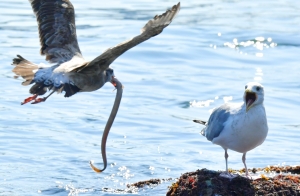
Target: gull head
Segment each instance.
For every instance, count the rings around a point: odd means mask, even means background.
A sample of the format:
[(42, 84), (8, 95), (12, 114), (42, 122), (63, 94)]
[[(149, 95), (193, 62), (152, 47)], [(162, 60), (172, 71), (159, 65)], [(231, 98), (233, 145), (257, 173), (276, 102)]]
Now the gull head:
[(260, 104), (262, 104), (264, 100), (264, 88), (260, 83), (256, 82), (250, 82), (246, 84), (245, 89), (244, 97), (244, 101), (246, 105), (246, 111), (248, 111), (254, 106)]
[(114, 86), (113, 80), (115, 77), (113, 69), (109, 68), (107, 68), (106, 71), (106, 82), (111, 82)]

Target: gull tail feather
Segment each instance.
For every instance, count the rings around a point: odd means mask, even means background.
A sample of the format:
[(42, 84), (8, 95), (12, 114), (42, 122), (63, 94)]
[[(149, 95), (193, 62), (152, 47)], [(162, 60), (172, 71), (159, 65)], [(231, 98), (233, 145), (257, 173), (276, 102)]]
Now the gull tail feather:
[(206, 125), (206, 121), (200, 120), (193, 120), (193, 122), (198, 123), (204, 125)]
[[(206, 123), (208, 122), (201, 120), (193, 120), (193, 122), (201, 124), (206, 126)], [(201, 130), (200, 134), (201, 132), (201, 135), (206, 136), (206, 127), (205, 127)]]
[(17, 78), (20, 76), (26, 80), (22, 83), (22, 85), (26, 85), (24, 86), (31, 84), (32, 81), (34, 77), (34, 75), (39, 66), (27, 60), (21, 56), (19, 55), (17, 55), (17, 57), (13, 59), (13, 61), (12, 65), (16, 66), (15, 67), (12, 71), (16, 74), (15, 78)]

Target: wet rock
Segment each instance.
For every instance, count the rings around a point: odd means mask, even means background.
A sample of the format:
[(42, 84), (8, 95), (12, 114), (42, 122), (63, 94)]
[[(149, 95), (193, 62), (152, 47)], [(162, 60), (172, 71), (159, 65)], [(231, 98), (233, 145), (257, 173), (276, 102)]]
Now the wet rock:
[(131, 187), (142, 188), (146, 186), (152, 187), (160, 184), (164, 181), (170, 181), (174, 179), (170, 178), (167, 178), (169, 179), (152, 179), (144, 181), (140, 181), (132, 184), (127, 184), (128, 189), (129, 188)]
[(128, 188), (133, 186), (139, 188), (143, 188), (141, 187), (148, 186), (157, 185), (161, 183), (161, 180), (159, 179), (150, 179), (150, 180), (135, 182), (137, 183), (129, 184), (127, 186)]
[[(300, 195), (300, 166), (291, 167), (291, 166), (280, 167), (274, 166), (263, 168), (255, 168), (248, 171), (254, 174), (260, 172), (259, 177), (253, 180), (240, 176), (238, 176), (232, 179), (221, 177), (220, 172), (203, 169), (192, 172), (185, 173), (179, 178), (177, 182), (172, 185), (167, 193), (167, 196), (190, 196), (212, 196), (219, 195), (225, 196), (229, 195), (231, 196), (240, 195), (247, 196), (262, 195), (275, 196), (279, 195), (286, 196), (295, 195)], [(242, 170), (240, 171), (232, 171), (233, 173), (246, 172)], [(268, 175), (273, 174), (275, 175)]]

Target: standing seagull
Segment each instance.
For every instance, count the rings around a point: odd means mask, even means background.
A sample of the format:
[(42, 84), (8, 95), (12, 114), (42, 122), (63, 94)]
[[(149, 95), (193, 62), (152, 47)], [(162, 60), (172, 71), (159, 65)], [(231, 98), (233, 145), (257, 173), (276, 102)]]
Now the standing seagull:
[[(47, 67), (35, 64), (18, 55), (12, 60), (15, 67), (12, 71), (18, 76), (24, 77), (25, 81), (21, 84), (26, 85), (33, 84), (29, 92), (34, 95), (27, 98), (20, 104), (24, 104), (31, 102), (34, 104), (46, 101), (47, 98), (55, 92), (60, 93), (64, 91), (65, 97), (69, 97), (79, 92), (89, 92), (94, 91), (102, 87), (106, 82), (110, 82), (116, 87), (117, 91), (115, 102), (103, 133), (101, 146), (104, 168), (101, 170), (97, 168), (90, 162), (91, 166), (95, 172), (103, 172), (107, 166), (106, 151), (106, 142), (108, 134), (118, 110), (122, 95), (122, 84), (115, 78), (113, 70), (109, 66), (115, 59), (131, 48), (161, 33), (171, 22), (180, 9), (180, 3), (174, 6), (161, 15), (157, 15), (144, 26), (141, 30), (141, 34), (127, 41), (121, 43), (114, 47), (108, 49), (103, 53), (92, 61), (88, 61), (83, 58), (77, 41), (74, 9), (72, 3), (68, 0), (29, 0), (37, 19), (41, 46), (40, 53), (46, 56), (46, 60), (55, 65)], [(42, 98), (37, 97), (44, 94), (48, 91), (50, 91), (49, 95)]]
[(263, 103), (264, 99), (264, 89), (262, 85), (256, 82), (250, 82), (245, 86), (245, 90), (243, 98), (245, 103), (236, 104), (232, 103), (226, 103), (215, 109), (207, 122), (200, 120), (194, 120), (194, 122), (205, 125), (206, 127), (202, 129), (201, 134), (214, 144), (219, 144), (225, 151), (226, 173), (221, 176), (232, 177), (229, 173), (227, 159), (228, 159), (227, 148), (238, 152), (243, 153), (242, 160), (244, 164), (246, 172), (246, 176), (249, 177), (248, 170), (246, 164), (246, 153), (249, 151), (262, 144), (267, 136), (268, 130), (267, 120), (265, 110)]

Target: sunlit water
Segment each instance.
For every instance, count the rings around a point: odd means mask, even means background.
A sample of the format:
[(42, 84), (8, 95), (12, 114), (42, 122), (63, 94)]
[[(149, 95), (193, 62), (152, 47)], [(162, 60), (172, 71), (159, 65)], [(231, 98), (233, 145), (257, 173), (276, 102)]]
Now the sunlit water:
[[(100, 90), (90, 93), (79, 93), (70, 98), (65, 98), (61, 95), (53, 95), (44, 103), (36, 105), (19, 105), (29, 95), (27, 87), (20, 86), (22, 79), (14, 80), (11, 63), (12, 58), (19, 54), (36, 63), (45, 62), (39, 54), (39, 45), (36, 21), (28, 2), (20, 0), (1, 0), (0, 5), (0, 58), (1, 62), (0, 85), (0, 195), (110, 195), (119, 192), (130, 195), (134, 193), (141, 195), (164, 195), (173, 181), (166, 182), (156, 187), (134, 190), (126, 190), (126, 184), (153, 178), (175, 178), (186, 172), (204, 168), (216, 170), (225, 170), (223, 148), (212, 144), (198, 133), (203, 127), (192, 122), (196, 118), (207, 119), (212, 109), (225, 102), (241, 102), (245, 83), (252, 81), (261, 82), (265, 87), (265, 103), (269, 126), (269, 133), (265, 143), (247, 154), (248, 167), (264, 167), (268, 165), (300, 165), (299, 145), (300, 137), (300, 34), (300, 2), (290, 0), (274, 1), (262, 0), (251, 1), (217, 0), (207, 1), (187, 0), (181, 1), (182, 9), (171, 25), (161, 34), (127, 52), (112, 64), (116, 75), (125, 87), (120, 109), (109, 136), (107, 148), (109, 166), (102, 175), (94, 173), (89, 166), (89, 160), (94, 160), (98, 167), (102, 167), (100, 144), (103, 129), (113, 104), (115, 93), (112, 85), (107, 84)], [(91, 60), (106, 49), (138, 34), (141, 27), (151, 18), (177, 2), (172, 1), (162, 2), (157, 0), (147, 1), (107, 1), (105, 2), (72, 0), (76, 11), (77, 33), (81, 50), (85, 58)], [(243, 168), (240, 153), (229, 151), (229, 167), (236, 169)]]

